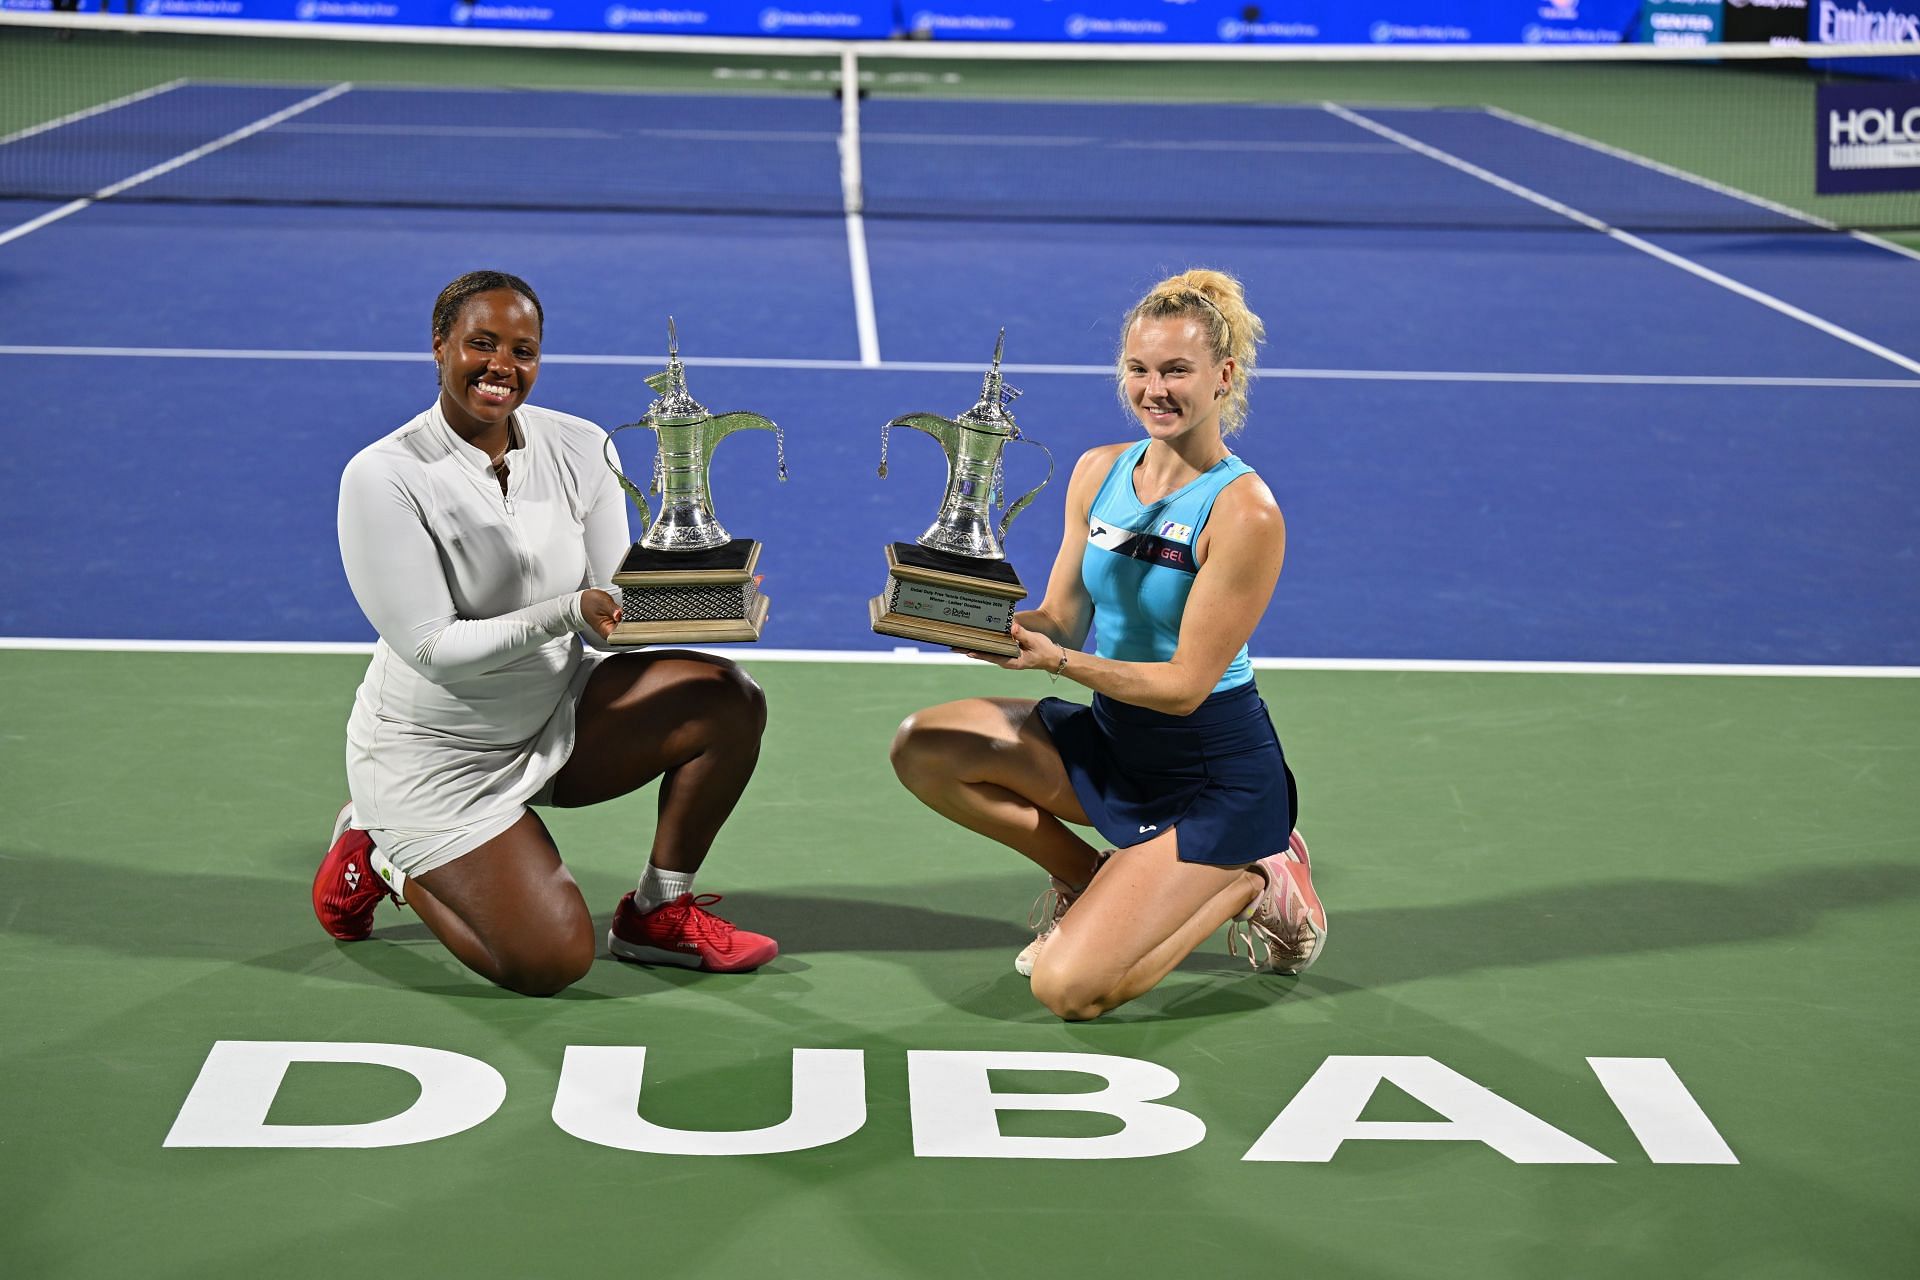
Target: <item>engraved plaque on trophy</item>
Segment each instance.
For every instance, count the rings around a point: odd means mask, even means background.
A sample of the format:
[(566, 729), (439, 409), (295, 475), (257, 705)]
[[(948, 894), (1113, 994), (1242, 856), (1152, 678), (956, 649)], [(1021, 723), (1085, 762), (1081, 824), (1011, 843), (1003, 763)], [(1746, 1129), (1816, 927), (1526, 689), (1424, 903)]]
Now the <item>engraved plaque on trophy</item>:
[[(1007, 407), (1020, 392), (1003, 384), (1000, 369), (1005, 340), (1002, 329), (978, 402), (955, 420), (932, 414), (908, 414), (884, 426), (880, 475), (886, 477), (888, 433), (892, 427), (908, 427), (925, 432), (939, 441), (948, 460), (948, 483), (935, 522), (913, 542), (895, 542), (886, 549), (889, 577), (886, 590), (869, 602), (870, 623), (875, 632), (972, 651), (1011, 656), (1019, 651), (1009, 632), (1015, 607), (1028, 594), (1000, 545), (1014, 516), (1028, 505), (1052, 477), (1052, 457), (1044, 447), (1022, 435)], [(1048, 477), (1005, 509), (996, 530), (991, 507), (1004, 499), (1003, 450), (1010, 441), (1032, 445), (1047, 456)]]
[[(787, 479), (782, 432), (769, 418), (745, 412), (712, 415), (688, 394), (674, 323), (669, 319), (668, 369), (645, 380), (658, 397), (640, 419), (609, 432), (606, 458), (621, 486), (639, 509), (648, 528), (631, 549), (611, 578), (620, 592), (622, 616), (608, 640), (613, 645), (758, 641), (769, 608), (756, 572), (761, 545), (757, 540), (732, 537), (713, 515), (708, 472), (717, 442), (741, 429), (766, 429), (775, 433), (780, 481)], [(635, 427), (649, 428), (658, 436), (650, 490), (663, 500), (657, 517), (650, 511), (646, 495), (619, 470), (611, 445), (613, 434)]]

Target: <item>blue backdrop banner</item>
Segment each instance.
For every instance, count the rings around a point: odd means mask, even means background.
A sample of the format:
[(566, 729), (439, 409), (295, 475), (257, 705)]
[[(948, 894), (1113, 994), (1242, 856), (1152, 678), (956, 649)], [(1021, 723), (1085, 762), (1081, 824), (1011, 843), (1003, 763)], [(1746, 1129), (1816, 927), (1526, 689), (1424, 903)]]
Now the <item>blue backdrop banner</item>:
[[(1641, 4), (1638, 0), (1273, 0), (1266, 4), (1237, 0), (830, 0), (771, 3), (766, 0), (136, 0), (135, 11), (146, 16), (400, 25), (869, 39), (1002, 40), (1068, 42), (1435, 44), (1519, 44), (1614, 43), (1633, 37)], [(51, 0), (0, 0), (0, 9), (48, 11)]]
[(1616, 43), (1630, 35), (1639, 0), (1456, 0), (1438, 4), (1425, 0), (1279, 0), (1253, 5), (1240, 0), (961, 0), (904, 0), (899, 13), (900, 26), (910, 36), (935, 39), (1071, 42), (1109, 41), (1202, 43), (1241, 42), (1375, 44), (1404, 43)]
[[(764, 0), (449, 0), (136, 0), (134, 11), (144, 16), (470, 28), (545, 29), (579, 31), (877, 39), (891, 38), (895, 31), (895, 7), (890, 0), (800, 0), (796, 3), (768, 3)], [(0, 0), (0, 9), (50, 11), (50, 0)]]

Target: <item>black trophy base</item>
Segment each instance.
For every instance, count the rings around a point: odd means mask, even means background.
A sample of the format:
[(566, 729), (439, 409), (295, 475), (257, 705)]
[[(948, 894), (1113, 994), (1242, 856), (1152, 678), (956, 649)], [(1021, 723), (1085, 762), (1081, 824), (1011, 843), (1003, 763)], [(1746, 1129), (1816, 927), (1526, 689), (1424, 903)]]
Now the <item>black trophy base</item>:
[(886, 590), (869, 602), (871, 628), (878, 633), (969, 651), (1012, 656), (1020, 651), (1009, 633), (1014, 606), (1028, 594), (1011, 565), (1004, 561), (980, 559), (931, 550), (913, 543), (894, 543), (886, 549), (889, 577)]
[(752, 539), (736, 539), (719, 548), (681, 551), (656, 550), (634, 545), (612, 578), (621, 598), (622, 620), (616, 624), (607, 642), (614, 646), (756, 642), (759, 638), (770, 606), (754, 575), (761, 544)]

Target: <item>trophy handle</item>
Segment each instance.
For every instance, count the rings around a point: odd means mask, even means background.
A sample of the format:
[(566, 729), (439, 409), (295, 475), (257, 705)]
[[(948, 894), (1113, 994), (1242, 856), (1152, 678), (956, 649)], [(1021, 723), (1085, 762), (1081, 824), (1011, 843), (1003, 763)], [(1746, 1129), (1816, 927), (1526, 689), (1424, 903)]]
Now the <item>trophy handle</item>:
[(630, 499), (641, 511), (643, 517), (642, 532), (651, 526), (653, 517), (644, 492), (624, 475), (619, 466), (613, 446), (613, 437), (622, 431), (642, 427), (658, 430), (653, 424), (643, 417), (641, 420), (618, 427), (609, 432), (603, 445), (603, 457), (621, 487)]
[(1039, 449), (1047, 458), (1047, 475), (1041, 482), (1005, 509), (998, 528), (998, 535), (1004, 543), (1008, 528), (1014, 516), (1030, 504), (1043, 488), (1050, 482), (1054, 467), (1054, 462), (1050, 451), (1043, 445), (1036, 441), (1022, 437), (1014, 437), (1013, 442), (1023, 443)]
[(736, 431), (745, 429), (770, 430), (776, 435), (778, 478), (783, 483), (789, 478), (784, 453), (784, 434), (781, 428), (771, 420), (760, 415), (742, 411), (712, 416), (704, 425), (703, 452), (705, 462), (709, 464), (719, 441)]

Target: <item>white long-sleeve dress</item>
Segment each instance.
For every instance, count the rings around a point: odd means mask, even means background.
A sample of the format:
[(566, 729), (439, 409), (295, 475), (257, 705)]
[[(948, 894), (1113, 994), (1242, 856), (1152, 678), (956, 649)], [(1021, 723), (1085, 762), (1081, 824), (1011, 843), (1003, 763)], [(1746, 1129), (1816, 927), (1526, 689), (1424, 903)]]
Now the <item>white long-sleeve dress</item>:
[(527, 405), (516, 411), (504, 495), (486, 454), (454, 433), (437, 404), (351, 459), (342, 477), (337, 523), (342, 557), (352, 592), (380, 636), (347, 725), (347, 766), (355, 826), (369, 831), (379, 849), (409, 876), (433, 870), (507, 829), (542, 791), (572, 753), (577, 699), (603, 650), (583, 648), (582, 593), (589, 588), (610, 589), (611, 575), (630, 545), (623, 496), (606, 460), (607, 434), (590, 421)]

